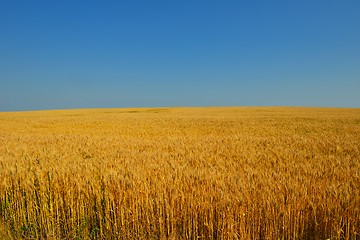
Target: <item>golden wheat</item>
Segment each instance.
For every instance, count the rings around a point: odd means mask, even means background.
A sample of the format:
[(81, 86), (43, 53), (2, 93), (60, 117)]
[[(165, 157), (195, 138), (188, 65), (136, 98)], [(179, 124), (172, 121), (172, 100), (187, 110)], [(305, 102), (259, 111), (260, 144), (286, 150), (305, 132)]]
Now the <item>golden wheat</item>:
[(0, 221), (11, 234), (8, 238), (85, 239), (258, 239), (355, 239), (360, 237), (360, 109), (280, 108), (261, 107), (257, 108), (228, 108), (111, 109), (18, 112), (14, 113), (0, 113)]

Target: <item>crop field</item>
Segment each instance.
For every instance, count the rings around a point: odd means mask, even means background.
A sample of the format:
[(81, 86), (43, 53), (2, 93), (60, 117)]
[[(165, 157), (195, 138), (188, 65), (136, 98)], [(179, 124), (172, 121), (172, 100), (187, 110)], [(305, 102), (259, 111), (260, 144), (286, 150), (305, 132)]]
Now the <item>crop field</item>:
[(260, 107), (213, 107), (215, 108), (108, 109), (64, 110), (0, 113), (0, 238), (5, 239), (345, 239), (360, 239), (360, 109)]

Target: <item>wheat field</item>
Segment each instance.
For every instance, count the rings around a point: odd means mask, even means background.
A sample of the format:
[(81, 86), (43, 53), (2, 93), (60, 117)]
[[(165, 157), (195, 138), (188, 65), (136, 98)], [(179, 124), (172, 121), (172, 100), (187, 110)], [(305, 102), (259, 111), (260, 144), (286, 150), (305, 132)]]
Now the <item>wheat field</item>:
[(0, 112), (0, 236), (5, 239), (360, 239), (360, 109), (280, 107), (214, 107), (210, 108), (190, 108), (98, 109), (40, 111), (26, 112)]

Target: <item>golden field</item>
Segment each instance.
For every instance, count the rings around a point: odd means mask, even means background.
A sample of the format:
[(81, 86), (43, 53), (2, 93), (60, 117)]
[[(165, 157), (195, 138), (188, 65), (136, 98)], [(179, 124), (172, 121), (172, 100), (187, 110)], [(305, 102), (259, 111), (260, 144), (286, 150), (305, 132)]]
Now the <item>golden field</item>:
[(360, 109), (256, 107), (224, 107), (220, 108), (107, 109), (67, 110), (0, 113), (0, 237), (10, 239), (248, 239), (360, 239)]

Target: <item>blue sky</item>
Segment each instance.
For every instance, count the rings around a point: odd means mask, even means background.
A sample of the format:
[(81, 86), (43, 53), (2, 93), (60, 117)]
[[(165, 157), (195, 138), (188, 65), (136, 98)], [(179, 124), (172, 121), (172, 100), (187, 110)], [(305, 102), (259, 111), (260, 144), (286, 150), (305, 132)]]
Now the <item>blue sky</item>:
[(0, 0), (0, 111), (71, 108), (189, 106), (305, 106), (360, 107), (360, 1), (154, 1), (36, 1)]

